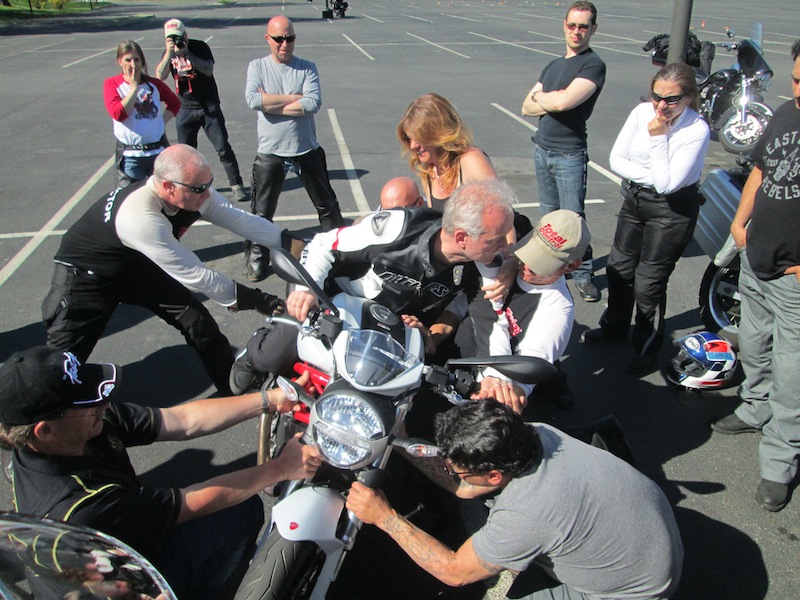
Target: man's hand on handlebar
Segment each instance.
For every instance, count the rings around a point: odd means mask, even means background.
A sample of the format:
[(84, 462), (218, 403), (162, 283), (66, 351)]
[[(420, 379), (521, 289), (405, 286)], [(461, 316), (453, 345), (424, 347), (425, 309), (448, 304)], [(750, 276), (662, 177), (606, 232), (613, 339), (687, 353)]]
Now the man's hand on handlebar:
[(315, 295), (309, 292), (297, 290), (289, 294), (285, 303), (288, 314), (302, 323), (307, 318), (308, 314), (319, 306), (319, 302)]
[(523, 390), (517, 386), (512, 382), (493, 377), (484, 377), (480, 383), (480, 390), (472, 395), (470, 399), (477, 400), (481, 400), (489, 398), (494, 398), (499, 402), (508, 406), (520, 415), (527, 404), (527, 398), (524, 394)]

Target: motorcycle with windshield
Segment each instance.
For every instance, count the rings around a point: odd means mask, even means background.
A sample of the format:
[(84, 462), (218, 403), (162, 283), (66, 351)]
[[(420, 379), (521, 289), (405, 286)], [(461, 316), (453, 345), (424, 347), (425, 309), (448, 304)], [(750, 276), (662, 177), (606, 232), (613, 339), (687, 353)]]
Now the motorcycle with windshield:
[(266, 535), (261, 540), (235, 599), (323, 599), (355, 542), (361, 523), (345, 506), (345, 495), (354, 479), (372, 487), (379, 487), (390, 456), (395, 448), (417, 457), (435, 457), (437, 448), (422, 440), (402, 437), (401, 427), (419, 391), (430, 390), (455, 404), (469, 400), (478, 367), (490, 366), (514, 380), (536, 384), (556, 374), (553, 364), (534, 357), (497, 357), (450, 359), (444, 366), (426, 365), (421, 331), (407, 326), (398, 315), (376, 302), (339, 293), (332, 300), (317, 286), (299, 262), (286, 252), (273, 251), (272, 262), (275, 272), (285, 281), (309, 287), (320, 300), (321, 307), (303, 323), (277, 316), (266, 319), (298, 329), (296, 372), (311, 372), (311, 387), (322, 393), (316, 398), (305, 388), (283, 376), (275, 379), (290, 399), (300, 401), (308, 410), (265, 417), (261, 425), (260, 460), (268, 460), (295, 431), (303, 430), (303, 442), (316, 445), (326, 462), (312, 479), (281, 483)]
[[(736, 41), (734, 29), (726, 29), (726, 34), (731, 41), (716, 43), (716, 47), (737, 52), (737, 63), (710, 74), (698, 69), (698, 86), (700, 98), (700, 115), (705, 119), (723, 147), (729, 152), (737, 154), (751, 151), (773, 114), (772, 110), (764, 101), (763, 93), (770, 87), (773, 73), (764, 56), (761, 39), (762, 27), (756, 23), (751, 37)], [(669, 45), (669, 35), (659, 34), (644, 44), (643, 50), (651, 52), (653, 65), (665, 66)], [(687, 64), (704, 64), (710, 73), (711, 60), (705, 50), (699, 50), (699, 57), (693, 62), (691, 54), (687, 58)], [(710, 42), (698, 42), (699, 47), (708, 46)], [(701, 60), (705, 53), (706, 61)]]

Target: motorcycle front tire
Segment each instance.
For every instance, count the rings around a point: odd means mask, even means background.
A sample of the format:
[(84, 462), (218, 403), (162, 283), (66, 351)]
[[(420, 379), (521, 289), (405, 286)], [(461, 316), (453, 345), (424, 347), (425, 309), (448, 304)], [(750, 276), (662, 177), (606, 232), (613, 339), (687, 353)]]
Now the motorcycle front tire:
[(770, 116), (758, 110), (748, 110), (745, 116), (746, 120), (744, 125), (740, 125), (739, 112), (732, 108), (718, 131), (718, 139), (725, 150), (731, 153), (738, 154), (751, 151), (768, 124)]
[(309, 541), (296, 542), (287, 540), (281, 536), (277, 529), (273, 529), (263, 544), (259, 546), (237, 591), (234, 600), (303, 600), (310, 597), (325, 560), (325, 555), (317, 545)]
[(700, 315), (707, 330), (718, 333), (732, 344), (738, 347), (738, 327), (741, 311), (738, 293), (739, 264), (738, 256), (734, 262), (724, 267), (717, 267), (712, 261), (708, 266), (701, 282), (699, 297), (699, 305)]

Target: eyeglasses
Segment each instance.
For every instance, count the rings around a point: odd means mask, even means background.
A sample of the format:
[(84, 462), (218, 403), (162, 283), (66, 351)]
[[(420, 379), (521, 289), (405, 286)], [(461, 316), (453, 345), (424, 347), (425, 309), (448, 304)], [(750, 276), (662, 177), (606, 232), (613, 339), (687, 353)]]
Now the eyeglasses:
[(478, 472), (464, 471), (455, 471), (452, 467), (451, 463), (449, 459), (445, 459), (443, 463), (443, 467), (446, 473), (451, 476), (455, 476), (464, 477), (479, 474)]
[(583, 32), (587, 31), (591, 28), (592, 24), (578, 23), (565, 23), (566, 28), (570, 31), (574, 31), (576, 28)]
[(268, 35), (276, 44), (280, 45), (284, 43), (284, 42), (288, 43), (292, 43), (296, 40), (296, 35), (282, 36), (276, 36)]
[(663, 101), (669, 106), (673, 106), (677, 104), (684, 98), (685, 94), (669, 96), (662, 96), (654, 92), (651, 92), (651, 97), (653, 101), (657, 104)]
[(192, 192), (196, 194), (201, 194), (211, 187), (213, 183), (213, 176), (210, 182), (203, 185), (195, 186), (173, 180), (169, 180), (171, 183), (182, 186), (188, 189)]

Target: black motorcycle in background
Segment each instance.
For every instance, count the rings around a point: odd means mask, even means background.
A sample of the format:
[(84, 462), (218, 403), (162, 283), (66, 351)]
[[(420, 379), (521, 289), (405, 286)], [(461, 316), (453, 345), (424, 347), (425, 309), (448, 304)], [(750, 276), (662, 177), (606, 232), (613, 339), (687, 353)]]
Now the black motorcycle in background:
[[(712, 131), (716, 132), (719, 141), (728, 152), (738, 154), (752, 150), (758, 138), (764, 130), (773, 113), (772, 109), (764, 103), (763, 93), (769, 88), (773, 72), (764, 57), (761, 45), (761, 26), (757, 23), (751, 38), (714, 44), (710, 42), (700, 42), (691, 31), (688, 37), (687, 63), (696, 68), (700, 95), (700, 114), (708, 123)], [(666, 65), (669, 44), (669, 34), (659, 34), (644, 44), (643, 50), (650, 52), (653, 64), (660, 66)], [(714, 46), (737, 52), (738, 60), (733, 66), (711, 73), (711, 64), (715, 53)], [(735, 31), (726, 28), (726, 34), (732, 41), (735, 37)]]

